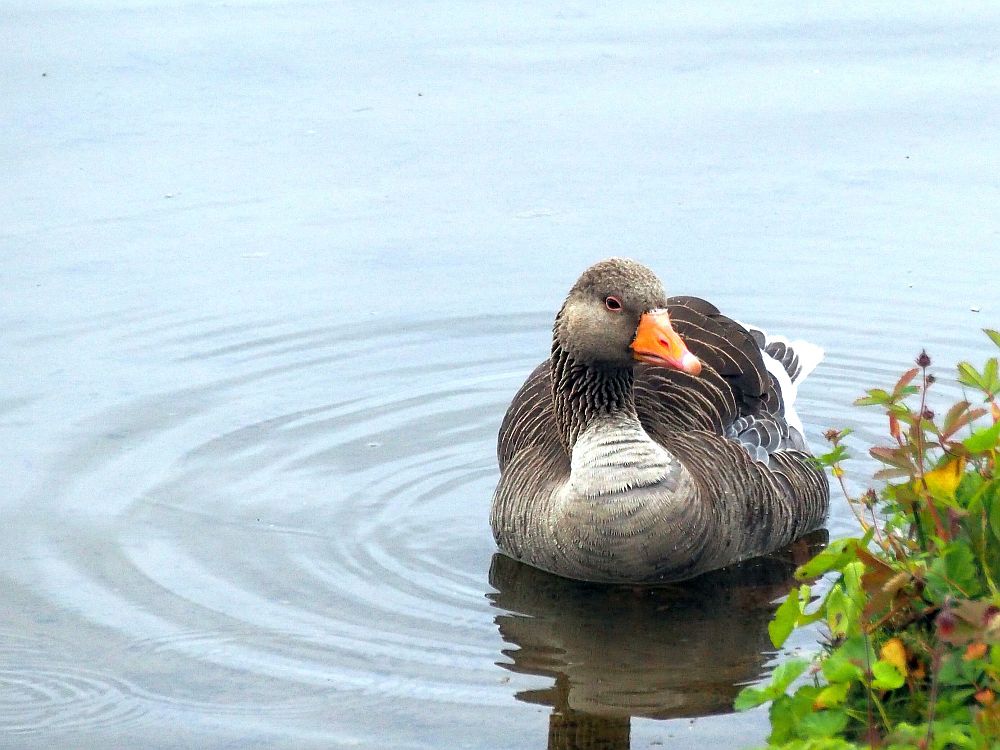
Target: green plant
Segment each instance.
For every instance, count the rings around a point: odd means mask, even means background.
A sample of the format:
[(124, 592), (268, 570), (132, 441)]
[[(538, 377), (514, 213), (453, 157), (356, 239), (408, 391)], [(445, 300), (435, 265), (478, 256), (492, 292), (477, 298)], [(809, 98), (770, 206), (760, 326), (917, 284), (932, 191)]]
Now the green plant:
[[(744, 688), (735, 703), (740, 710), (771, 702), (769, 747), (790, 750), (838, 750), (842, 748), (1000, 748), (1000, 474), (996, 471), (1000, 443), (1000, 377), (997, 357), (988, 360), (981, 371), (964, 361), (958, 365), (958, 379), (968, 394), (938, 417), (931, 409), (929, 396), (935, 382), (926, 351), (890, 390), (871, 389), (856, 404), (881, 408), (887, 416), (890, 444), (871, 448), (870, 453), (885, 466), (873, 476), (886, 485), (854, 499), (847, 490), (842, 463), (847, 456), (844, 430), (826, 433), (833, 448), (819, 459), (839, 482), (859, 523), (861, 536), (837, 540), (796, 572), (801, 584), (781, 603), (769, 628), (772, 641), (779, 648), (796, 628), (819, 622), (824, 628), (822, 647), (813, 659), (789, 659), (773, 671), (769, 684)], [(832, 583), (820, 597), (809, 582), (822, 576)], [(985, 330), (999, 348), (1000, 332)]]

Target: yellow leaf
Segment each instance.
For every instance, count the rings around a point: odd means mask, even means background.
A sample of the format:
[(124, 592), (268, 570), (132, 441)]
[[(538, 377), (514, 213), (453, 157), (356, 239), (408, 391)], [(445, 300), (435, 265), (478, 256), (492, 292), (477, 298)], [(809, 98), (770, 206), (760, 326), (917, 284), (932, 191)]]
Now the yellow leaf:
[(963, 656), (963, 660), (968, 661), (979, 659), (985, 656), (988, 650), (988, 646), (984, 643), (980, 642), (972, 642), (967, 648)]
[(946, 499), (954, 499), (955, 492), (962, 478), (965, 461), (963, 458), (951, 458), (946, 463), (926, 474), (924, 478), (928, 488), (935, 497)]
[(907, 675), (907, 668), (906, 663), (907, 659), (905, 646), (899, 638), (892, 638), (884, 644), (880, 650), (880, 658), (896, 667), (899, 672), (903, 675)]
[(818, 710), (835, 706), (840, 705), (844, 702), (851, 685), (850, 681), (826, 686), (816, 697), (813, 703), (813, 709)]

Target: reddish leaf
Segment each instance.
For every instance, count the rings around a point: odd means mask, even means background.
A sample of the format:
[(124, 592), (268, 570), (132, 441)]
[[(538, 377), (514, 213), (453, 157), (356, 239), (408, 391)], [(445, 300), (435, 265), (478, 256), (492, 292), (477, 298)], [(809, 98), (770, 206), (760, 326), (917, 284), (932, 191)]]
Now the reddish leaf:
[(945, 416), (941, 427), (945, 430), (949, 430), (961, 414), (970, 407), (971, 403), (965, 400), (961, 400), (953, 405), (948, 411)]
[(858, 548), (856, 553), (858, 557), (865, 565), (866, 571), (862, 578), (862, 586), (869, 596), (868, 601), (864, 609), (865, 616), (870, 618), (888, 609), (896, 598), (897, 593), (911, 581), (912, 577), (908, 572), (895, 570), (885, 562), (862, 548)]
[(904, 390), (919, 372), (918, 368), (914, 367), (904, 373), (900, 378), (894, 388), (893, 393), (893, 398), (897, 399), (904, 394)]
[(946, 428), (941, 434), (942, 440), (948, 440), (960, 429), (970, 423), (983, 416), (987, 413), (986, 409), (977, 407), (967, 411), (961, 415), (957, 417), (954, 423), (950, 428)]
[(881, 446), (876, 446), (869, 449), (870, 455), (880, 461), (894, 467), (911, 471), (917, 471), (909, 455), (900, 448), (892, 448)]
[(901, 439), (901, 432), (898, 419), (895, 415), (891, 414), (889, 416), (889, 431), (891, 436), (898, 441)]
[(907, 477), (911, 476), (911, 470), (898, 468), (885, 468), (877, 471), (873, 473), (873, 478), (878, 481), (882, 481)]

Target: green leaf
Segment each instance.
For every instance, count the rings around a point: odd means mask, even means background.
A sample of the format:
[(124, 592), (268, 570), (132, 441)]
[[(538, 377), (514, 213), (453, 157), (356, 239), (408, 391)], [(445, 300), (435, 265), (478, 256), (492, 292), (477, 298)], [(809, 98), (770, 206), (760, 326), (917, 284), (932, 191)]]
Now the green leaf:
[(832, 652), (823, 663), (823, 676), (831, 682), (844, 682), (855, 681), (861, 684), (864, 680), (864, 675), (869, 665), (875, 662), (877, 657), (869, 639), (862, 635), (855, 634), (849, 637)]
[(886, 390), (876, 388), (865, 391), (868, 395), (855, 400), (854, 405), (858, 406), (879, 405), (885, 405), (892, 402), (892, 396)]
[(963, 543), (956, 543), (953, 547), (949, 548), (945, 556), (947, 563), (947, 570), (949, 579), (962, 589), (962, 592), (971, 597), (978, 596), (981, 592), (981, 587), (979, 579), (979, 569), (972, 551), (968, 545)]
[(981, 390), (986, 390), (984, 381), (982, 377), (975, 367), (968, 362), (963, 362), (958, 363), (957, 368), (959, 375), (958, 379), (961, 384)]
[(970, 437), (963, 441), (963, 445), (970, 451), (974, 453), (978, 453), (997, 448), (1000, 437), (1000, 422), (996, 422), (993, 426), (974, 431)]
[(831, 466), (848, 458), (848, 451), (845, 445), (837, 445), (835, 448), (828, 452), (814, 457), (814, 460), (821, 466)]
[(849, 604), (848, 598), (841, 587), (835, 586), (828, 593), (824, 602), (824, 608), (826, 612), (826, 623), (835, 639), (847, 636), (849, 625), (847, 611)]
[(962, 478), (956, 493), (956, 499), (961, 506), (973, 513), (973, 501), (978, 500), (979, 504), (976, 508), (981, 507), (981, 502), (984, 484), (984, 479), (979, 473), (967, 471)]
[(983, 329), (984, 331), (997, 347), (1000, 348), (1000, 332), (992, 329)]
[(844, 702), (851, 687), (852, 683), (848, 681), (844, 681), (829, 685), (821, 689), (814, 702), (815, 706), (821, 708), (828, 708), (840, 705)]
[(900, 418), (901, 421), (905, 421), (910, 424), (914, 424), (914, 414), (908, 406), (902, 403), (888, 404), (886, 410), (888, 414), (892, 414)]
[(840, 584), (830, 590), (825, 601), (826, 621), (831, 633), (835, 637), (843, 638), (853, 634), (858, 630), (860, 610), (854, 603)]
[(995, 582), (1000, 580), (1000, 478), (987, 482), (979, 473), (969, 472), (963, 479), (956, 494), (960, 504), (968, 511), (963, 524), (969, 535), (969, 543), (978, 562), (984, 569), (984, 575)]
[(788, 695), (783, 695), (774, 700), (769, 711), (769, 717), (771, 725), (771, 732), (768, 740), (772, 745), (789, 741), (793, 735), (798, 718), (793, 711), (794, 707), (792, 699)]
[(795, 658), (784, 662), (774, 669), (771, 676), (771, 681), (763, 688), (749, 686), (742, 689), (734, 701), (734, 707), (740, 711), (749, 709), (784, 696), (787, 689), (812, 663), (808, 660), (800, 658)]
[(905, 677), (896, 666), (884, 660), (879, 659), (872, 666), (872, 673), (874, 678), (872, 682), (872, 687), (881, 690), (890, 690), (900, 688), (905, 682)]
[(1000, 540), (1000, 479), (995, 479), (981, 489), (981, 494), (977, 494), (988, 513), (988, 520), (990, 528), (997, 540)]
[(749, 710), (772, 700), (772, 697), (768, 691), (753, 686), (749, 686), (743, 688), (737, 695), (734, 702), (734, 706), (735, 710), (740, 711)]
[(917, 724), (916, 725), (901, 721), (894, 728), (889, 738), (888, 750), (911, 750), (911, 748), (924, 747), (924, 741), (929, 736), (933, 736), (933, 741), (930, 746), (931, 750), (971, 750), (987, 747), (987, 745), (974, 742), (967, 734), (968, 728), (967, 720), (962, 722), (966, 727), (960, 727), (949, 721), (934, 721), (930, 730), (927, 723)]
[(802, 565), (796, 570), (795, 575), (800, 580), (814, 578), (824, 574), (831, 570), (841, 570), (844, 565), (857, 559), (857, 551), (860, 540), (856, 538), (847, 538), (833, 541), (823, 550), (810, 560)]
[(998, 370), (1000, 367), (996, 358), (991, 358), (985, 362), (983, 373), (984, 384), (991, 395), (995, 395), (1000, 389), (1000, 379), (998, 379)]
[(968, 686), (972, 681), (974, 676), (971, 672), (968, 663), (964, 662), (958, 654), (953, 654), (942, 660), (938, 673), (938, 681), (943, 686)]
[(966, 543), (954, 542), (943, 548), (938, 557), (934, 558), (928, 570), (926, 592), (937, 602), (942, 602), (950, 596), (960, 595), (964, 597), (972, 597), (981, 593), (982, 587), (979, 578), (978, 568), (973, 551)]
[(842, 710), (837, 709), (812, 712), (803, 717), (799, 723), (798, 732), (801, 736), (808, 738), (817, 737), (830, 737), (843, 731), (848, 721), (848, 715)]
[(801, 613), (800, 598), (798, 588), (792, 588), (785, 600), (777, 609), (772, 620), (768, 625), (768, 632), (772, 643), (777, 649), (782, 646), (794, 629)]
[(811, 661), (801, 658), (792, 658), (777, 666), (772, 674), (771, 683), (768, 689), (775, 693), (775, 695), (784, 693), (789, 685), (806, 671), (810, 665)]
[(842, 577), (841, 581), (847, 594), (856, 608), (860, 612), (866, 602), (867, 596), (863, 588), (863, 577), (866, 571), (866, 567), (864, 563), (859, 560), (846, 564), (843, 568)]
[(800, 735), (799, 728), (803, 719), (814, 712), (814, 702), (820, 691), (817, 687), (810, 685), (802, 685), (794, 694), (781, 696), (775, 700), (771, 707), (770, 714), (772, 726), (770, 742), (774, 743), (787, 742)]
[(864, 674), (862, 669), (844, 653), (839, 649), (822, 662), (822, 672), (825, 678), (831, 683), (841, 683), (849, 686), (851, 682), (861, 682)]

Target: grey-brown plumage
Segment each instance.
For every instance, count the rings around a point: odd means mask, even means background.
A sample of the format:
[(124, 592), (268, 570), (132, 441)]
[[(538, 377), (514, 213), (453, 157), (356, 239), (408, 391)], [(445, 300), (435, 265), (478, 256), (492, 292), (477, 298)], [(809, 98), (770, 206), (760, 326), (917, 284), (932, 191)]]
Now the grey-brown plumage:
[[(823, 472), (811, 462), (797, 420), (787, 413), (797, 383), (816, 363), (804, 368), (794, 346), (782, 340), (771, 357), (765, 350), (772, 345), (762, 333), (734, 322), (704, 300), (690, 297), (666, 297), (656, 275), (635, 261), (611, 258), (588, 269), (572, 288), (554, 323), (551, 357), (534, 370), (514, 398), (501, 425), (497, 448), (501, 477), (493, 499), (491, 522), (499, 549), (519, 560), (569, 578), (610, 582), (647, 582), (680, 580), (773, 550), (822, 525), (827, 512), (829, 489)], [(642, 320), (666, 308), (671, 326), (701, 363), (697, 376), (646, 355), (640, 363), (637, 332)]]

